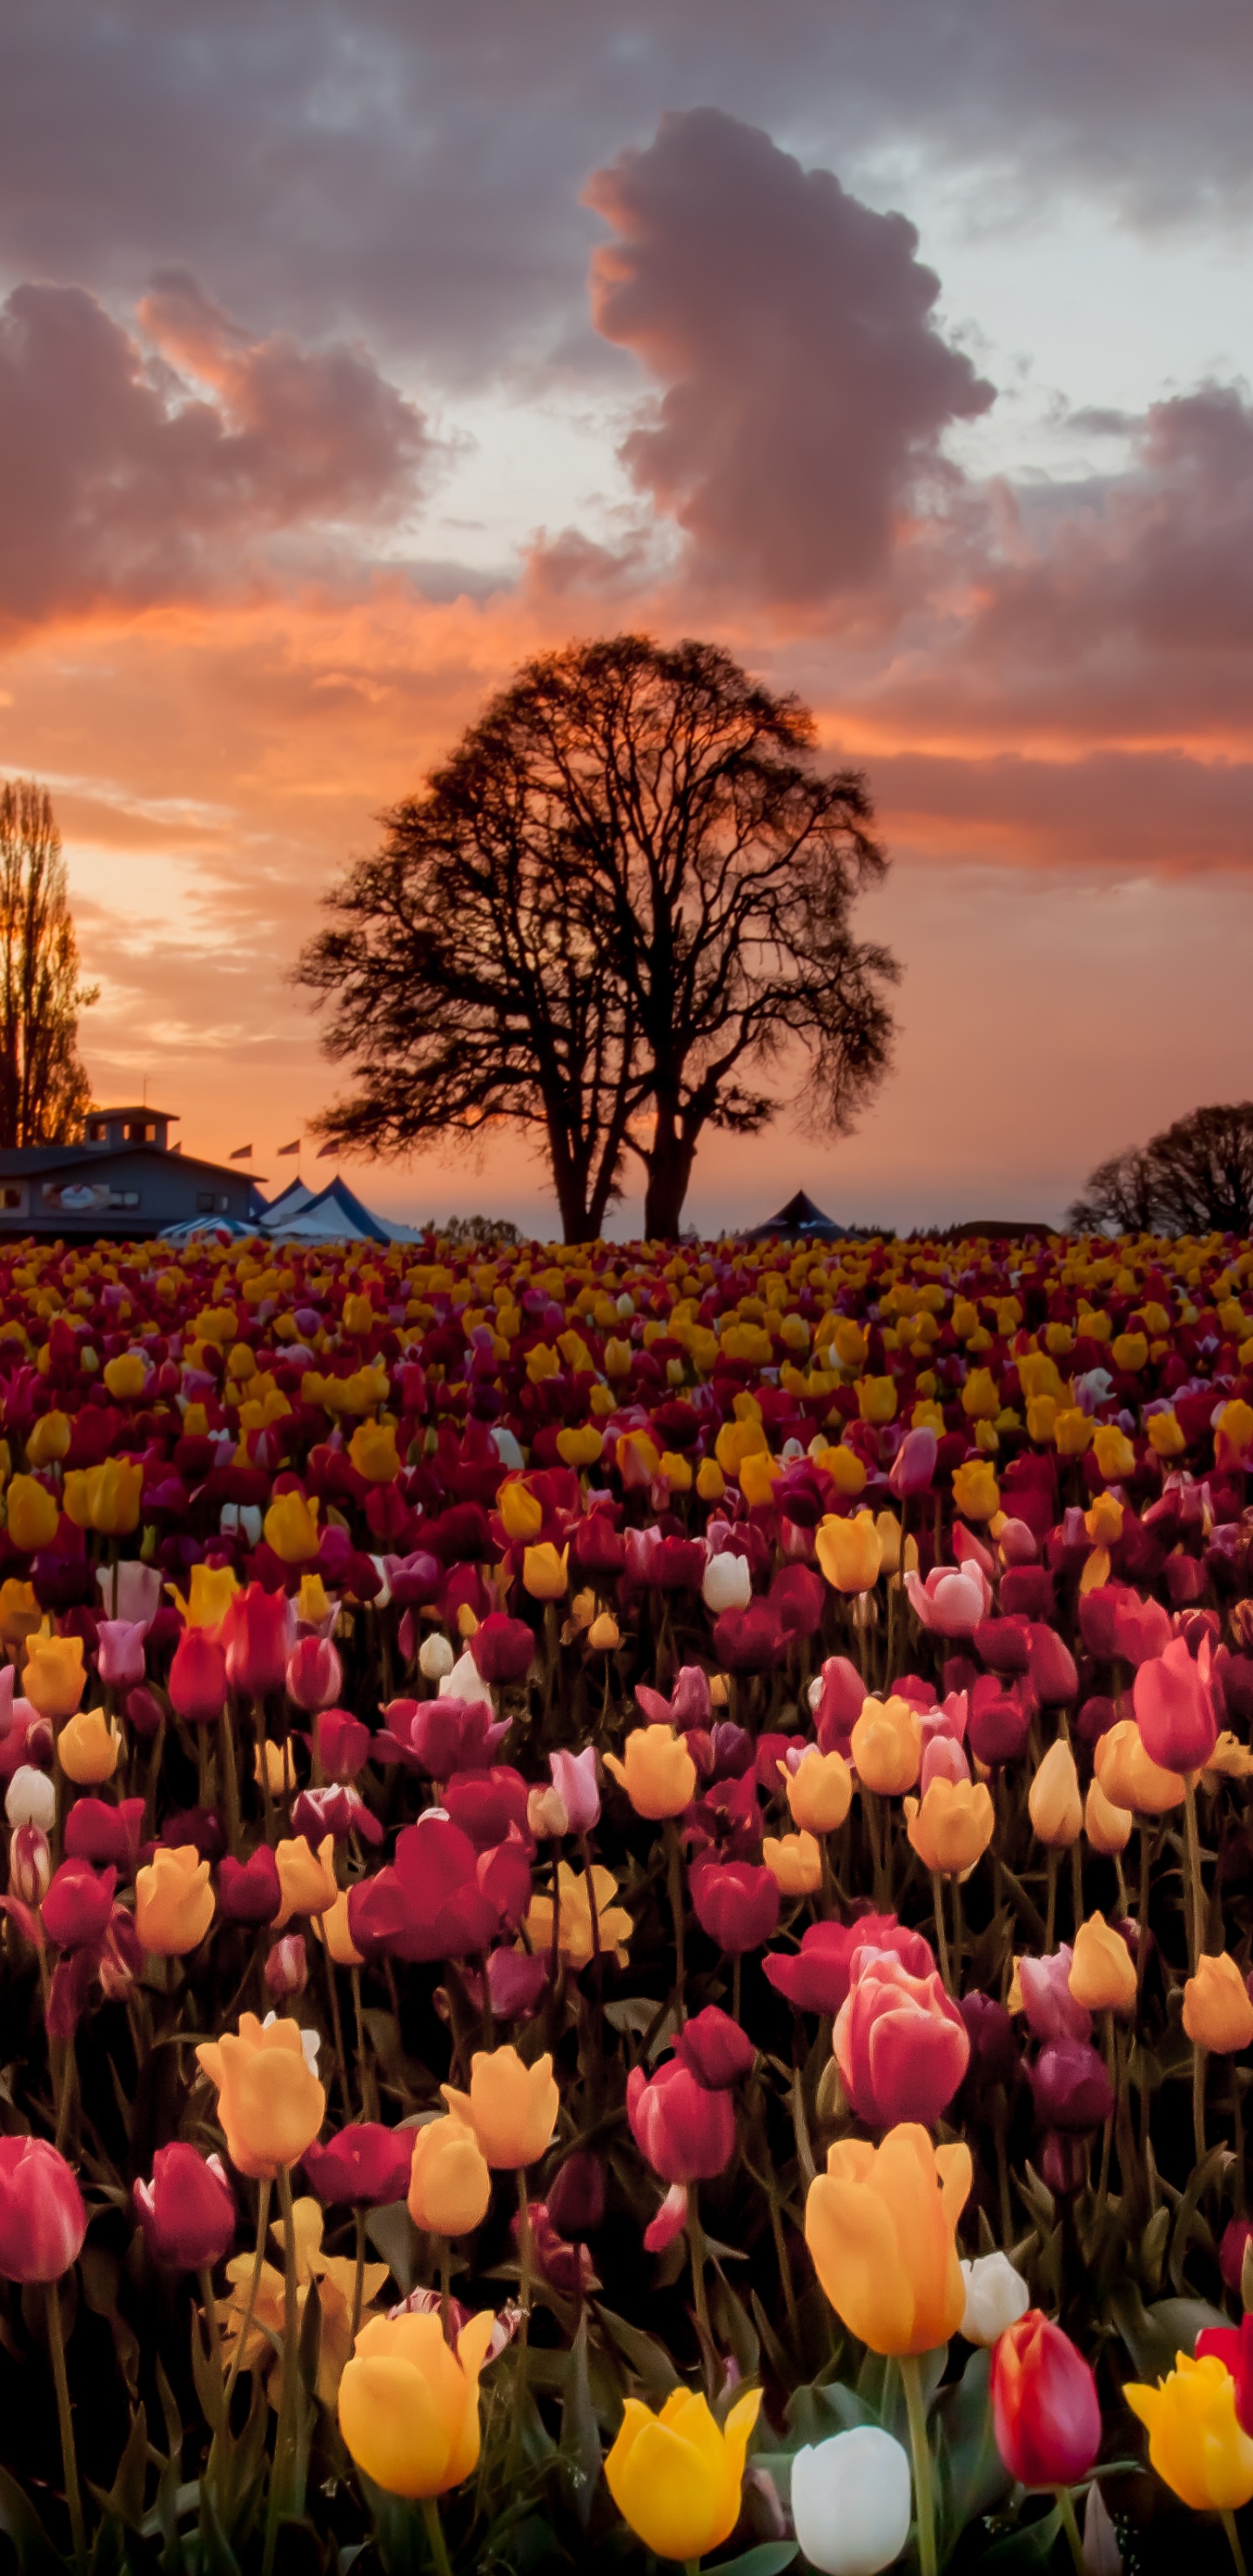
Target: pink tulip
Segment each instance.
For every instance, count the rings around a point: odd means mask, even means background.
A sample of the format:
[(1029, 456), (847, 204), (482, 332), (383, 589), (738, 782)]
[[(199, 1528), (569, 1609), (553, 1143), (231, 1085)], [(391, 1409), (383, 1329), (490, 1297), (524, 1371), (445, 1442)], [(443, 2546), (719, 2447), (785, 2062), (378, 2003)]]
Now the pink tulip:
[(1156, 1658), (1139, 1666), (1133, 1686), (1133, 1706), (1145, 1749), (1151, 1759), (1165, 1769), (1184, 1774), (1200, 1771), (1214, 1750), (1218, 1729), (1209, 1677), (1209, 1648), (1207, 1639), (1195, 1663), (1184, 1639), (1176, 1639)]
[(118, 1619), (101, 1621), (98, 1628), (98, 1669), (101, 1682), (114, 1688), (129, 1689), (145, 1680), (145, 1642), (150, 1624), (148, 1620), (133, 1621)]
[(878, 2128), (912, 2120), (929, 2127), (940, 2117), (965, 2075), (970, 2053), (970, 2040), (958, 2007), (945, 1993), (937, 1970), (924, 1977), (914, 1976), (896, 1954), (863, 1949), (856, 1958), (854, 1982), (834, 2024), (833, 2048), (849, 2100), (857, 2117)]
[(924, 1627), (944, 1637), (971, 1638), (981, 1619), (987, 1615), (991, 1604), (991, 1587), (979, 1563), (970, 1560), (963, 1568), (936, 1567), (924, 1581), (915, 1572), (905, 1574), (905, 1586), (910, 1605)]

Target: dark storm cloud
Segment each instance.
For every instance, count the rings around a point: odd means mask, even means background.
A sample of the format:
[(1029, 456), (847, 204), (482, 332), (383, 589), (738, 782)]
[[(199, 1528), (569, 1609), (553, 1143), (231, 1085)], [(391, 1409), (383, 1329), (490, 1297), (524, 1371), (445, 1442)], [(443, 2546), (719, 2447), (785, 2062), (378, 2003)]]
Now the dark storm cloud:
[(845, 0), (632, 0), (622, 9), (594, 0), (274, 0), (214, 0), (211, 10), (155, 0), (2, 0), (5, 74), (0, 86), (0, 257), (10, 283), (33, 274), (127, 300), (156, 260), (186, 264), (234, 311), (277, 315), (304, 334), (364, 328), (393, 364), (397, 350), (459, 384), (486, 380), (501, 364), (591, 362), (581, 296), (591, 223), (576, 204), (584, 176), (630, 142), (645, 143), (663, 113), (708, 104), (761, 125), (810, 160), (836, 164), (851, 187), (884, 150), (987, 173), (983, 194), (1034, 218), (1042, 191), (1080, 184), (1135, 221), (1217, 219), (1251, 199), (1246, 109), (1253, 79), (1253, 12), (1237, 0), (1012, 0), (897, 0), (879, 9)]

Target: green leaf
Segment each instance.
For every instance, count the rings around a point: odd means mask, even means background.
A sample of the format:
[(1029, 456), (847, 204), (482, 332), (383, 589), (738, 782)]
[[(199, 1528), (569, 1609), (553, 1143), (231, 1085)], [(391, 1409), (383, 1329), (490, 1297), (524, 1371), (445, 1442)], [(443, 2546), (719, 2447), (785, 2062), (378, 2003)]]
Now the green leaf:
[(635, 2375), (656, 2398), (663, 2399), (682, 2382), (668, 2352), (663, 2345), (598, 2302), (597, 2313), (610, 2338), (627, 2361)]
[(707, 2570), (707, 2576), (778, 2576), (793, 2564), (799, 2552), (799, 2543), (794, 2540), (759, 2544), (729, 2561), (719, 2561)]
[(584, 2308), (569, 2356), (569, 2368), (562, 2407), (560, 2448), (563, 2477), (573, 2511), (581, 2527), (586, 2533), (601, 2472), (601, 2442), (591, 2397), (588, 2367), (587, 2344), (588, 2317)]
[(33, 2506), (23, 2491), (5, 2469), (0, 2468), (0, 2528), (11, 2542), (16, 2555), (21, 2576), (55, 2576), (63, 2576), (64, 2563), (50, 2541)]
[(1055, 2507), (1049, 2513), (1017, 2528), (996, 2541), (978, 2563), (980, 2576), (1031, 2576), (1049, 2562), (1062, 2528), (1061, 2508)]
[(991, 2355), (985, 2348), (971, 2354), (959, 2383), (941, 2392), (936, 2405), (937, 2456), (942, 2525), (949, 2547), (954, 2547), (963, 2529), (993, 2509), (1008, 2493), (1012, 2482), (996, 2446), (989, 2392)]
[(880, 2423), (880, 2418), (867, 2398), (840, 2381), (798, 2388), (787, 2404), (786, 2420), (794, 2448), (817, 2444), (837, 2432)]

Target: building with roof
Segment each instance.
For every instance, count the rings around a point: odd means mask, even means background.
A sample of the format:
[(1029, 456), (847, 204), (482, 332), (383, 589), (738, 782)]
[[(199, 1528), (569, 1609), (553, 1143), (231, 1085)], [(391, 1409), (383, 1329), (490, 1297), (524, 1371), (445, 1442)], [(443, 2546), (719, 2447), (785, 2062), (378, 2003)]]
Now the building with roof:
[(135, 1240), (152, 1237), (174, 1226), (225, 1220), (233, 1225), (255, 1224), (265, 1205), (253, 1174), (186, 1154), (168, 1139), (177, 1115), (142, 1104), (89, 1110), (80, 1142), (0, 1151), (0, 1239), (25, 1237)]

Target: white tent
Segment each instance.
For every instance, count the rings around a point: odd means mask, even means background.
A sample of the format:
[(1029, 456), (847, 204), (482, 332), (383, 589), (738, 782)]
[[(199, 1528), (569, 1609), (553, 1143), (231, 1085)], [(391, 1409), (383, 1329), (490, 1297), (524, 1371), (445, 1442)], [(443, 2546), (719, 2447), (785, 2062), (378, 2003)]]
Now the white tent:
[(338, 1175), (329, 1185), (319, 1191), (312, 1190), (298, 1178), (260, 1213), (257, 1231), (272, 1237), (313, 1243), (343, 1241), (417, 1243), (423, 1239), (418, 1230), (371, 1212)]

